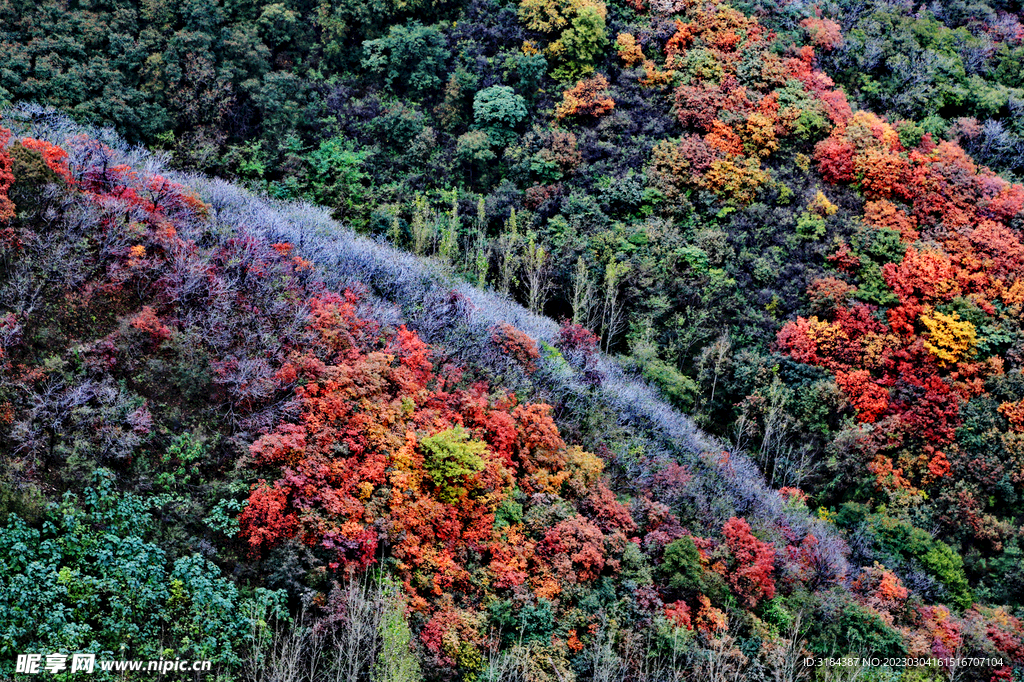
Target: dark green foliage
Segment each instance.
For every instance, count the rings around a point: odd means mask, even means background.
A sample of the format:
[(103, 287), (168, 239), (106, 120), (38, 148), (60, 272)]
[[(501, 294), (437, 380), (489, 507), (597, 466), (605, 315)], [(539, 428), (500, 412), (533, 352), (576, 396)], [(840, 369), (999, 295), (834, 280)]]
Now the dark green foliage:
[(371, 180), (362, 168), (372, 153), (368, 150), (357, 150), (351, 141), (336, 137), (321, 142), (318, 148), (309, 154), (310, 176), (306, 193), (309, 197), (322, 204), (337, 207), (338, 213), (344, 217), (356, 212), (360, 208), (366, 192), (365, 184)]
[(548, 62), (542, 53), (532, 54), (515, 53), (510, 58), (511, 63), (514, 67), (515, 73), (518, 78), (519, 90), (527, 97), (534, 97), (548, 70)]
[(671, 543), (665, 547), (664, 556), (658, 571), (663, 575), (667, 585), (673, 589), (691, 593), (703, 592), (703, 578), (704, 572), (700, 562), (699, 553), (691, 537), (685, 537)]
[(863, 522), (870, 512), (870, 508), (865, 504), (854, 502), (847, 502), (841, 506), (835, 518), (835, 522), (839, 525), (843, 527), (852, 529), (857, 527)]
[(174, 438), (160, 458), (160, 467), (161, 471), (154, 476), (154, 485), (161, 489), (176, 489), (189, 485), (197, 485), (201, 483), (198, 467), (210, 459), (210, 451), (215, 443), (208, 443), (202, 438), (189, 433), (184, 433)]
[(473, 100), (473, 112), (474, 124), (489, 134), (492, 145), (504, 146), (516, 137), (515, 129), (528, 115), (523, 97), (515, 94), (512, 88), (507, 86), (492, 86), (476, 93)]
[(817, 653), (831, 656), (834, 651), (839, 655), (891, 657), (905, 656), (907, 652), (901, 634), (887, 623), (876, 613), (872, 612), (857, 604), (851, 603), (844, 605), (834, 621), (827, 624), (819, 631), (811, 633), (811, 649)]
[(495, 528), (499, 528), (517, 525), (523, 521), (523, 506), (512, 498), (504, 500), (495, 513)]
[(729, 591), (721, 575), (704, 569), (701, 564), (699, 552), (692, 538), (688, 536), (671, 543), (665, 547), (662, 564), (657, 568), (662, 582), (678, 594), (690, 597), (701, 594), (706, 596), (716, 603), (724, 603), (729, 597)]
[(541, 599), (535, 605), (522, 608), (520, 612), (521, 633), (523, 642), (537, 641), (542, 642), (549, 641), (555, 624), (551, 601)]
[(156, 529), (144, 498), (115, 492), (113, 477), (101, 469), (80, 497), (67, 493), (59, 505), (50, 506), (41, 529), (29, 526), (19, 516), (11, 515), (0, 535), (0, 649), (10, 656), (4, 666), (13, 665), (13, 653), (29, 651), (64, 651), (91, 652), (111, 657), (150, 659), (169, 657), (213, 660), (219, 665), (233, 668), (239, 665), (254, 627), (266, 628), (268, 619), (283, 615), (283, 594), (259, 589), (245, 597), (212, 563), (199, 556), (186, 556), (173, 560), (151, 540)]
[(386, 36), (364, 43), (365, 56), (361, 65), (373, 74), (381, 78), (386, 87), (394, 91), (421, 94), (441, 85), (447, 59), (447, 45), (443, 33), (435, 26), (423, 26), (419, 21), (412, 21), (403, 26), (392, 26)]
[(541, 599), (532, 605), (516, 608), (511, 601), (494, 602), (488, 609), (491, 623), (506, 642), (549, 642), (555, 624), (551, 601)]
[(976, 591), (976, 596), (981, 600), (986, 600), (996, 603), (1019, 603), (1024, 597), (1024, 552), (1021, 551), (1018, 540), (1014, 539), (1009, 542), (1000, 556), (984, 561), (974, 569), (981, 574), (981, 585)]

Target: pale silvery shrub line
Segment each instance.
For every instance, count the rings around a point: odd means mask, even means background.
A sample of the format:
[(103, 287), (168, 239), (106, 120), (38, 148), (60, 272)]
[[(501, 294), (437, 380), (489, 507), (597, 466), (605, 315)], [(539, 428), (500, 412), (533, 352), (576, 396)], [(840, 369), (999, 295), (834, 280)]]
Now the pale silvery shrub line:
[[(539, 341), (553, 346), (559, 327), (553, 320), (533, 313), (499, 293), (480, 290), (455, 277), (434, 261), (404, 252), (349, 230), (332, 219), (327, 209), (298, 202), (279, 202), (258, 197), (234, 184), (190, 175), (183, 179), (213, 205), (216, 220), (264, 234), (268, 240), (291, 242), (319, 268), (326, 283), (334, 289), (364, 285), (389, 304), (392, 322), (401, 320), (454, 357), (494, 367), (501, 362), (490, 354), (490, 329), (500, 321), (513, 325)], [(837, 574), (846, 573), (845, 545), (832, 528), (803, 509), (791, 507), (773, 490), (769, 489), (756, 465), (742, 453), (730, 452), (726, 463), (721, 456), (730, 447), (698, 429), (692, 420), (667, 404), (651, 386), (624, 371), (616, 360), (601, 354), (597, 367), (605, 377), (599, 389), (599, 399), (613, 408), (621, 426), (634, 433), (636, 440), (644, 442), (655, 459), (670, 457), (689, 467), (694, 476), (692, 497), (702, 507), (700, 516), (719, 524), (732, 515), (740, 515), (766, 529), (782, 523), (799, 536), (811, 531), (820, 539), (819, 550), (827, 556)], [(576, 372), (563, 363), (552, 361), (542, 352), (541, 367), (532, 383), (526, 375), (511, 376), (507, 368), (501, 368), (503, 383), (514, 391), (516, 383), (553, 402), (571, 401), (589, 391)], [(469, 304), (461, 316), (438, 314), (450, 292), (458, 292)]]

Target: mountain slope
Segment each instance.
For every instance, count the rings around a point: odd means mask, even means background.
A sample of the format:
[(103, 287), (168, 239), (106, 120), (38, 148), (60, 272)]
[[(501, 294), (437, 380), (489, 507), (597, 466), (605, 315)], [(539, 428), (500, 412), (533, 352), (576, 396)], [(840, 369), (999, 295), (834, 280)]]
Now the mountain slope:
[[(878, 654), (963, 649), (1012, 661), (1018, 624), (1007, 612), (974, 606), (957, 618), (942, 606), (926, 606), (882, 566), (853, 572), (835, 530), (810, 514), (793, 490), (784, 502), (740, 452), (727, 452), (598, 351), (587, 332), (533, 315), (504, 298), (461, 285), (437, 266), (354, 234), (311, 206), (270, 202), (221, 181), (161, 174), (154, 158), (116, 150), (80, 134), (59, 117), (21, 112), (23, 130), (10, 150), (18, 212), (6, 234), (4, 370), (9, 511), (5, 576), (37, 571), (35, 586), (9, 579), (3, 585), (4, 603), (84, 589), (102, 599), (121, 579), (79, 552), (54, 560), (42, 536), (64, 544), (147, 543), (154, 584), (120, 618), (147, 633), (160, 626), (150, 603), (178, 604), (178, 625), (160, 644), (182, 656), (211, 655), (227, 680), (267, 653), (246, 640), (254, 615), (207, 623), (199, 614), (211, 590), (240, 614), (273, 613), (283, 599), (312, 601), (311, 611), (342, 637), (354, 627), (351, 589), (330, 588), (350, 570), (378, 564), (403, 587), (385, 598), (406, 601), (414, 653), (427, 677), (488, 675), (513, 664), (538, 677), (695, 673), (728, 659), (739, 675), (785, 673), (802, 647), (824, 654), (866, 646)], [(103, 651), (119, 632), (84, 600), (46, 635), (25, 612), (8, 611), (5, 646), (14, 651), (49, 647)], [(81, 525), (51, 526), (35, 537), (18, 517), (51, 518), (32, 496), (54, 497), (67, 490), (63, 508), (107, 529), (98, 537)], [(236, 577), (239, 592), (197, 555), (206, 554)], [(935, 557), (946, 556), (943, 544), (911, 535)], [(111, 507), (111, 481), (134, 510)], [(131, 656), (153, 657), (152, 642), (140, 639)], [(200, 648), (188, 627), (204, 627), (210, 639)], [(375, 640), (359, 665), (371, 665), (383, 642)], [(212, 574), (196, 583), (174, 577), (194, 564), (191, 575)], [(562, 434), (604, 455), (604, 460), (564, 441)], [(600, 660), (586, 653), (607, 646)]]

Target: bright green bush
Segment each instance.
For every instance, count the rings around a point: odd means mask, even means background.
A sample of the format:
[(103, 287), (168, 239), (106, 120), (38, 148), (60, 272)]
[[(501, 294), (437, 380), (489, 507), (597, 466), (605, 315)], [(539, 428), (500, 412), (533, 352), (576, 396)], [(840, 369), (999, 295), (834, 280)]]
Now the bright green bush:
[(929, 533), (904, 521), (879, 513), (870, 515), (866, 520), (866, 527), (874, 533), (882, 549), (890, 554), (907, 560), (916, 561), (948, 591), (954, 603), (961, 608), (967, 608), (973, 601), (965, 574), (962, 558), (946, 543), (933, 539)]
[(444, 502), (455, 502), (467, 493), (466, 478), (484, 470), (485, 464), (481, 456), (486, 450), (486, 446), (482, 441), (469, 440), (469, 435), (462, 427), (457, 427), (420, 440), (420, 448), (424, 455), (426, 468), (437, 489), (438, 498)]

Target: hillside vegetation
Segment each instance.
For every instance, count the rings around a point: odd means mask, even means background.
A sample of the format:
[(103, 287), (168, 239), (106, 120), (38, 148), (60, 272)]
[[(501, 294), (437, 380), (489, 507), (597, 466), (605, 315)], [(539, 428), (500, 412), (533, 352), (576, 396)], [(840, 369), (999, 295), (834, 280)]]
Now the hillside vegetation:
[(933, 665), (833, 669), (803, 665), (806, 656), (979, 657), (996, 661), (956, 669), (957, 680), (1012, 680), (1024, 670), (1022, 519), (1024, 512), (1024, 281), (1024, 205), (1020, 5), (946, 3), (918, 9), (878, 2), (731, 6), (688, 0), (528, 0), (472, 3), (16, 4), (2, 14), (0, 100), (7, 100), (0, 157), (0, 516), (0, 645), (8, 660), (25, 651), (129, 652), (124, 658), (213, 658), (220, 679), (623, 679), (828, 679), (845, 672), (880, 680), (950, 679), (953, 671)]

